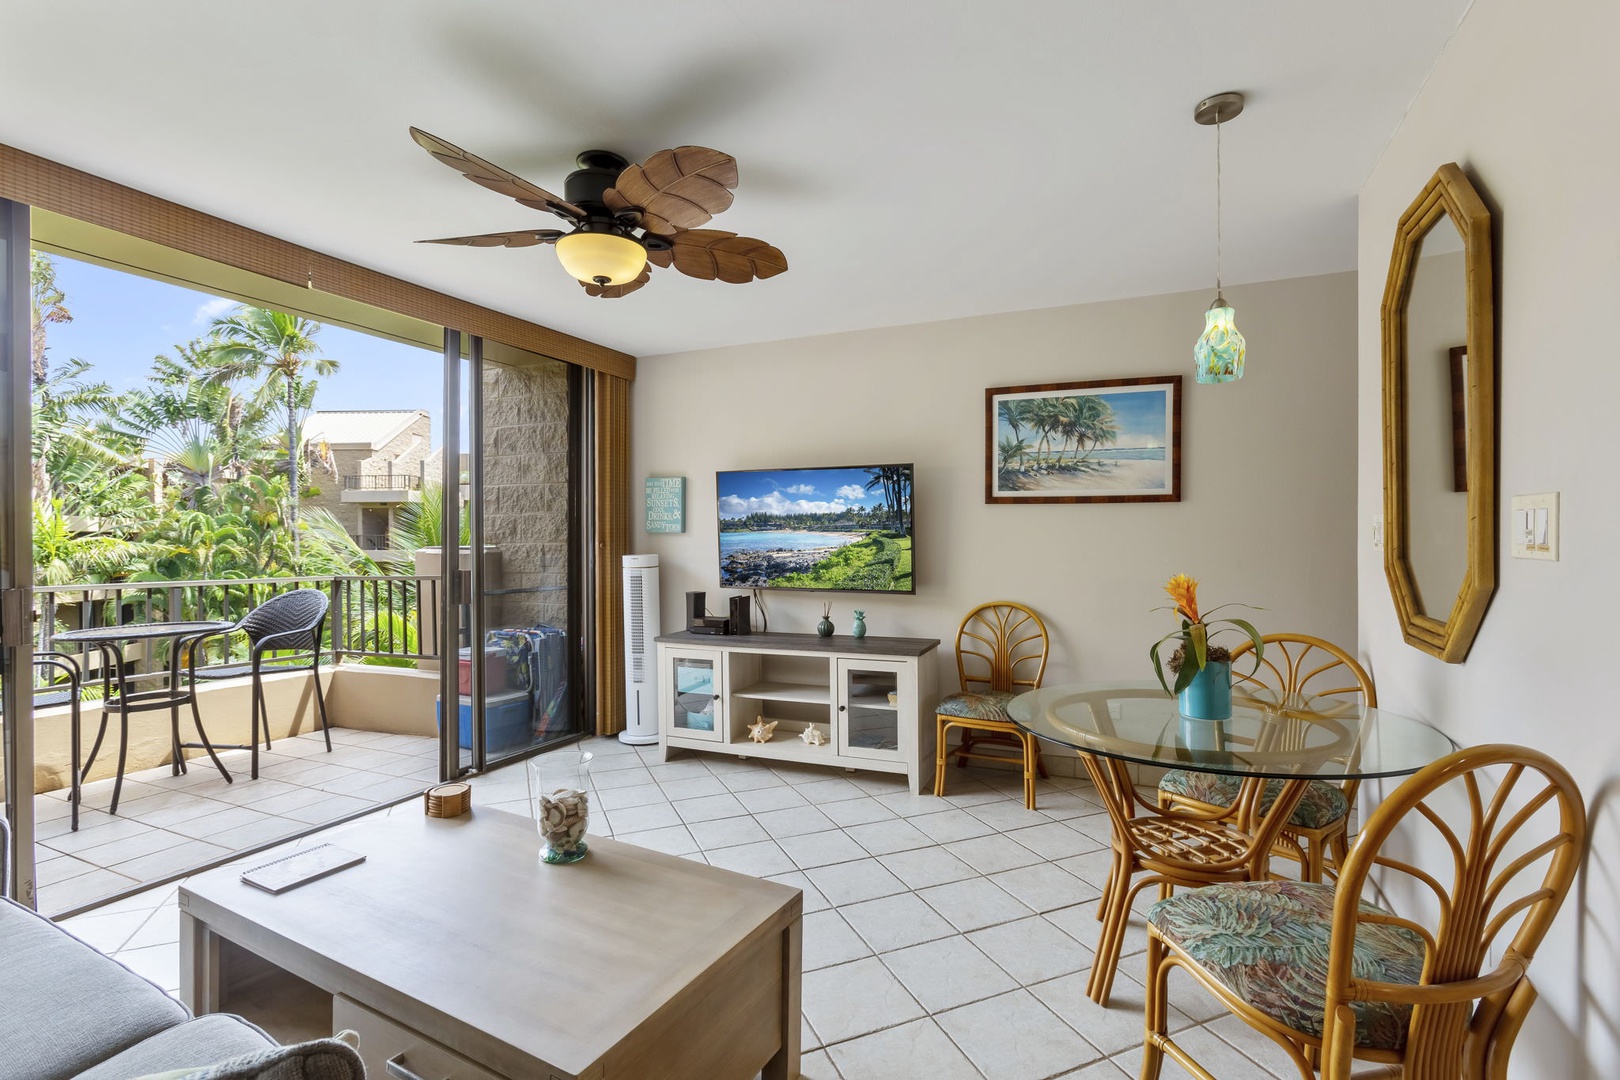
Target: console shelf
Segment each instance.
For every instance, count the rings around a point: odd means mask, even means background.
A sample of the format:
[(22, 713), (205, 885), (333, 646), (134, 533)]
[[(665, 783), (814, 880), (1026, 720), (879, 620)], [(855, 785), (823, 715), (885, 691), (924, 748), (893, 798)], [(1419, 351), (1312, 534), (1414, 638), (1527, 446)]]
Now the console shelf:
[[(681, 632), (658, 637), (660, 740), (664, 761), (675, 751), (690, 750), (903, 774), (917, 793), (932, 776), (935, 729), (932, 716), (923, 714), (934, 703), (933, 639), (830, 637), (801, 634), (698, 635)], [(770, 743), (751, 742), (748, 727), (757, 719), (778, 722)], [(830, 737), (825, 744), (812, 746), (799, 737), (812, 724)]]

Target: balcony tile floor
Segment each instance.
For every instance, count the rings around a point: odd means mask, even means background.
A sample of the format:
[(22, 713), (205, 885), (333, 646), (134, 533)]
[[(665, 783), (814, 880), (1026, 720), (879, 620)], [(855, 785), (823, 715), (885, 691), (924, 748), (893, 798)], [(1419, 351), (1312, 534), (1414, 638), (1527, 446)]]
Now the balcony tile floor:
[[(1094, 908), (1107, 872), (1107, 823), (1087, 781), (1058, 777), (1039, 783), (1037, 811), (1025, 811), (1016, 773), (956, 769), (946, 798), (911, 795), (897, 777), (691, 754), (660, 764), (656, 747), (633, 748), (596, 738), (590, 832), (783, 882), (804, 890), (803, 1080), (1044, 1080), (1123, 1080), (1140, 1072), (1145, 932), (1140, 917), (1132, 921), (1109, 1009), (1096, 1007), (1083, 993), (1098, 929)], [(68, 929), (172, 992), (178, 985), (177, 886), (172, 884), (137, 894), (65, 922)], [(1171, 978), (1172, 1031), (1218, 1075), (1260, 1080), (1296, 1075), (1273, 1044), (1226, 1014), (1179, 974)], [(474, 779), (474, 805), (527, 813), (528, 787), (522, 767), (506, 767)], [(1167, 1060), (1163, 1080), (1184, 1080), (1186, 1072)], [(408, 803), (376, 812), (420, 814)]]
[(179, 872), (422, 790), (437, 779), (437, 739), (333, 727), (331, 754), (318, 731), (273, 741), (271, 751), (260, 750), (260, 778), (248, 778), (248, 751), (224, 751), (220, 755), (236, 781), (228, 784), (206, 758), (190, 759), (187, 773), (175, 777), (166, 765), (125, 776), (117, 815), (107, 813), (114, 781), (98, 779), (83, 788), (79, 831), (71, 831), (67, 790), (36, 796), (38, 907), (43, 913), (65, 912)]

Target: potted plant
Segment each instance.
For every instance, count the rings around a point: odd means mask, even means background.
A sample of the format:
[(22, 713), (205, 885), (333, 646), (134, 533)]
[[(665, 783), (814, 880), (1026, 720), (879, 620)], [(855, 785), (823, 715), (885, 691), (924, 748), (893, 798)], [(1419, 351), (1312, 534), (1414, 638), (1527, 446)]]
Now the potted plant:
[[(1254, 645), (1254, 671), (1263, 657), (1263, 641), (1254, 626), (1246, 620), (1235, 618), (1211, 620), (1207, 616), (1227, 606), (1245, 606), (1226, 604), (1200, 614), (1197, 603), (1197, 581), (1184, 573), (1170, 577), (1164, 588), (1175, 604), (1153, 610), (1171, 610), (1181, 619), (1180, 628), (1164, 636), (1150, 648), (1150, 655), (1160, 682), (1168, 694), (1177, 695), (1182, 715), (1192, 719), (1225, 720), (1231, 715), (1230, 651), (1223, 646), (1210, 644), (1211, 637), (1221, 632), (1234, 630), (1244, 633)], [(1175, 678), (1174, 689), (1166, 680), (1160, 655), (1162, 647), (1173, 639), (1179, 645), (1167, 661)]]

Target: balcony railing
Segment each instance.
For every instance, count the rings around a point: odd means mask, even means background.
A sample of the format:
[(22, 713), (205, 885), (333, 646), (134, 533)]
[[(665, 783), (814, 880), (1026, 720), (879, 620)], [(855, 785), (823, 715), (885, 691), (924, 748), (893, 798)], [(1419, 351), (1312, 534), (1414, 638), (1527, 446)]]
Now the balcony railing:
[[(440, 578), (408, 575), (332, 576), (40, 586), (33, 589), (36, 615), (35, 649), (50, 651), (59, 630), (142, 622), (205, 620), (235, 621), (276, 594), (300, 588), (319, 588), (331, 599), (320, 651), (332, 653), (333, 663), (355, 660), (413, 666), (416, 660), (437, 660), (439, 652), (422, 648), (436, 636), (422, 629), (433, 626), (439, 609)], [(206, 661), (210, 664), (230, 664), (247, 660), (248, 647), (244, 634), (211, 640)], [(149, 659), (136, 672), (153, 665), (160, 673), (162, 665)]]
[(385, 533), (349, 533), (350, 537), (361, 550), (368, 551), (385, 551), (391, 548), (391, 534)]
[(413, 474), (359, 474), (357, 475), (346, 475), (342, 478), (344, 490), (402, 490), (411, 491), (420, 490), (420, 476)]

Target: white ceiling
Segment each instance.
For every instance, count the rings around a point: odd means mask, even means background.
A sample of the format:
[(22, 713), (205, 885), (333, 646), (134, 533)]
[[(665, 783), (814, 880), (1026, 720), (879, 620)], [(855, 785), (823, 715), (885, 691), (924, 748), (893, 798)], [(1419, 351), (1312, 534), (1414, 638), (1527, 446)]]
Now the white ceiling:
[[(1, 141), (321, 251), (639, 355), (1209, 287), (1214, 274), (1214, 133), (1190, 119), (1199, 98), (1233, 88), (1249, 95), (1248, 111), (1225, 129), (1225, 280), (1258, 281), (1352, 268), (1357, 193), (1469, 0), (1235, 1), (1222, 5), (1184, 0), (678, 0), (593, 4), (535, 0), (51, 0), (0, 0), (8, 63), (0, 65)], [(787, 275), (743, 285), (698, 281), (664, 270), (642, 291), (620, 300), (588, 299), (545, 248), (477, 250), (411, 244), (419, 238), (559, 224), (459, 178), (410, 142), (413, 123), (560, 193), (576, 151), (605, 146), (634, 160), (684, 142), (722, 148), (741, 162), (736, 203), (713, 224), (779, 245), (791, 263)]]

